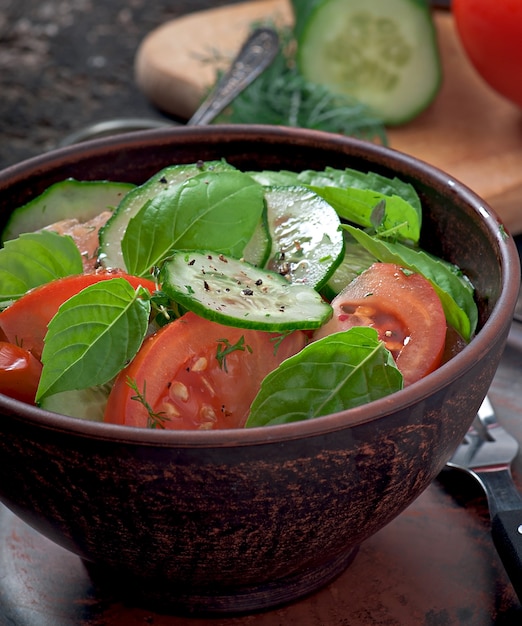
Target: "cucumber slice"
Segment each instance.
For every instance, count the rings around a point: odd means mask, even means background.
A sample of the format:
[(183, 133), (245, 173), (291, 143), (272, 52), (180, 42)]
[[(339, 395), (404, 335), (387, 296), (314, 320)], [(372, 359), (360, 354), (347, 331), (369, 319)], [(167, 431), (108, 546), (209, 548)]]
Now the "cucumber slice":
[(345, 248), (344, 259), (321, 290), (321, 294), (330, 301), (361, 273), (378, 260), (359, 243), (355, 241), (351, 235), (345, 230)]
[(262, 171), (251, 171), (245, 172), (248, 174), (258, 182), (264, 186), (289, 186), (301, 184), (298, 173), (286, 170), (280, 170), (276, 171), (272, 170), (264, 170)]
[(169, 297), (185, 308), (201, 316), (225, 325), (271, 331), (318, 328), (331, 316), (331, 308), (313, 288), (300, 284), (293, 284), (277, 273), (257, 268), (246, 262), (209, 251), (175, 251), (162, 267), (159, 278), (162, 289)]
[(50, 186), (40, 195), (29, 202), (15, 209), (11, 215), (1, 235), (2, 242), (17, 238), (21, 233), (33, 232), (59, 221), (70, 218), (76, 218), (80, 222), (89, 221), (104, 211), (109, 210), (113, 211), (117, 207), (124, 196), (136, 187), (132, 184), (106, 181), (80, 181), (70, 178)]
[(424, 0), (292, 0), (296, 21), (295, 32), (298, 43), (297, 60), (300, 71), (310, 81), (324, 85), (333, 92), (351, 96), (368, 105), (386, 124), (397, 125), (410, 120), (428, 106), (438, 92), (441, 82), (441, 66), (434, 25), (428, 3)]
[(43, 398), (39, 405), (43, 409), (60, 414), (91, 421), (103, 421), (105, 408), (112, 385), (108, 384), (78, 390), (66, 391), (62, 392)]
[(113, 215), (100, 231), (100, 240), (99, 259), (101, 264), (106, 268), (117, 268), (126, 270), (121, 248), (121, 242), (130, 219), (138, 213), (144, 204), (166, 189), (204, 172), (211, 171), (222, 171), (237, 170), (233, 166), (222, 160), (201, 163), (181, 164), (167, 167), (159, 171), (147, 181), (128, 194), (117, 207)]
[(272, 241), (269, 233), (267, 221), (266, 211), (264, 211), (262, 219), (258, 224), (254, 232), (252, 237), (245, 247), (242, 258), (253, 265), (260, 267), (264, 267), (268, 261), (272, 247)]
[(265, 188), (268, 226), (272, 242), (272, 248), (266, 268), (285, 276), (293, 283), (303, 283), (320, 290), (342, 261), (344, 249), (344, 239), (340, 227), (340, 219), (332, 206), (317, 194), (307, 188), (298, 186), (280, 187), (274, 186)]

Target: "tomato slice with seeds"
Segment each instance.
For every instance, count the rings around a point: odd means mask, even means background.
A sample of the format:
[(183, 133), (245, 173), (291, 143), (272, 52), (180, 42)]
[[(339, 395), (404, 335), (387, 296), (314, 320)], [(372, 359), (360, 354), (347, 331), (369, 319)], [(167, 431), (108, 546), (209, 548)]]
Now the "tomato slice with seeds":
[(119, 270), (104, 270), (86, 274), (74, 275), (61, 278), (31, 290), (0, 314), (0, 328), (8, 342), (21, 346), (32, 353), (39, 360), (42, 354), (44, 339), (48, 325), (62, 303), (88, 286), (102, 280), (123, 277), (135, 288), (141, 285), (152, 293), (155, 288), (155, 283), (151, 280), (131, 276)]
[(190, 311), (146, 339), (133, 361), (118, 376), (110, 394), (103, 421), (130, 426), (186, 430), (238, 428), (244, 426), (253, 400), (264, 377), (284, 360), (303, 348), (306, 341), (304, 333), (295, 331), (287, 335), (227, 326), (202, 318)]
[(339, 294), (331, 303), (334, 310), (333, 317), (313, 335), (315, 339), (356, 326), (370, 326), (376, 329), (380, 338), (392, 354), (404, 378), (404, 385), (409, 385), (436, 369), (440, 365), (445, 348), (446, 332), (446, 321), (440, 300), (429, 281), (422, 276), (404, 269), (397, 265), (384, 263), (376, 263), (362, 273)]
[(8, 342), (0, 341), (0, 393), (33, 405), (42, 369), (42, 364), (31, 353), (24, 349)]

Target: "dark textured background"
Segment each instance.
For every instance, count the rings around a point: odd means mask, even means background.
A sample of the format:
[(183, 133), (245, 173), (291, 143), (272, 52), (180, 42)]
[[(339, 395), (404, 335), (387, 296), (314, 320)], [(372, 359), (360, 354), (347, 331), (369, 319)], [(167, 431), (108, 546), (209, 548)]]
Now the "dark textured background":
[[(93, 123), (119, 117), (145, 117), (162, 119), (162, 114), (153, 107), (138, 89), (134, 80), (134, 58), (139, 44), (148, 33), (163, 23), (186, 13), (239, 2), (237, 0), (0, 0), (0, 169), (53, 148), (68, 134)], [(429, 0), (435, 6), (447, 6), (450, 0)]]
[(226, 4), (233, 4), (232, 0), (102, 0), (0, 0), (0, 169), (53, 148), (67, 134), (92, 123), (118, 117), (139, 117), (162, 118), (162, 114), (154, 108), (137, 88), (134, 78), (134, 58), (139, 44), (148, 33), (164, 22), (189, 12)]

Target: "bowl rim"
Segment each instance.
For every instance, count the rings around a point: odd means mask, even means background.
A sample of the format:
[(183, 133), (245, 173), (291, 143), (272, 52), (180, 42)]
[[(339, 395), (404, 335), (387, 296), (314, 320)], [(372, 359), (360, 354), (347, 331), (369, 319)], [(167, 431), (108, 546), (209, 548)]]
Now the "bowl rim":
[(518, 254), (512, 238), (491, 206), (467, 186), (444, 171), (417, 158), (389, 147), (354, 138), (316, 130), (252, 124), (248, 125), (221, 125), (202, 127), (171, 127), (133, 132), (96, 139), (60, 148), (12, 165), (0, 172), (0, 183), (22, 177), (31, 169), (36, 174), (51, 167), (59, 160), (70, 158), (81, 161), (87, 152), (93, 155), (111, 148), (125, 149), (147, 142), (151, 147), (173, 143), (179, 137), (199, 137), (218, 132), (232, 139), (241, 135), (252, 141), (261, 135), (276, 140), (284, 139), (303, 144), (328, 141), (332, 147), (339, 146), (348, 150), (347, 154), (359, 153), (366, 158), (390, 158), (424, 177), (428, 174), (432, 179), (461, 197), (483, 221), (497, 245), (502, 274), (500, 296), (488, 319), (470, 344), (460, 353), (423, 379), (391, 395), (361, 406), (305, 421), (245, 429), (233, 429), (202, 431), (155, 430), (89, 421), (50, 412), (24, 403), (0, 394), (0, 410), (4, 409), (13, 418), (26, 421), (45, 429), (64, 432), (82, 437), (158, 447), (185, 447), (200, 448), (256, 445), (312, 437), (375, 421), (392, 412), (404, 410), (431, 395), (445, 385), (447, 381), (458, 377), (473, 367), (486, 354), (486, 349), (503, 331), (506, 323), (504, 311), (514, 309), (520, 285), (520, 266)]

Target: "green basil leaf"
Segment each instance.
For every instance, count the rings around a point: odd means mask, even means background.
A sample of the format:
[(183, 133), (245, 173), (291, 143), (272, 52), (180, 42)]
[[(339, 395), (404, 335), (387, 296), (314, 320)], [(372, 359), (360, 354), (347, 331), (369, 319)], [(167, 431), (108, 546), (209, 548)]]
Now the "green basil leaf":
[(440, 298), (446, 317), (447, 322), (467, 341), (471, 338), (476, 329), (478, 318), (478, 309), (473, 296), (474, 290), (468, 279), (464, 277), (457, 267), (441, 259), (435, 257), (420, 249), (414, 249), (399, 243), (387, 242), (371, 236), (361, 230), (348, 225), (343, 225), (344, 229), (348, 230), (353, 237), (381, 262), (398, 264), (422, 275), (429, 280)]
[(122, 239), (130, 219), (136, 215), (144, 205), (160, 193), (173, 186), (180, 184), (188, 179), (205, 172), (212, 171), (235, 170), (237, 169), (223, 159), (212, 161), (199, 161), (195, 163), (170, 165), (157, 172), (145, 182), (128, 193), (119, 204), (108, 221), (100, 230), (100, 242), (99, 255), (100, 261), (104, 267), (126, 269), (122, 251)]
[(312, 170), (305, 170), (298, 175), (298, 179), (302, 182), (310, 185), (323, 186), (332, 186), (340, 188), (349, 188), (367, 190), (372, 190), (386, 196), (399, 196), (417, 210), (420, 219), (422, 209), (420, 199), (414, 187), (410, 184), (396, 177), (391, 178), (372, 172), (366, 173), (348, 168), (341, 170), (330, 167), (326, 167), (323, 172), (316, 172)]
[(390, 232), (393, 237), (411, 241), (416, 244), (419, 240), (421, 223), (417, 210), (410, 204), (397, 195), (389, 196), (376, 191), (353, 188), (339, 188), (331, 186), (321, 187), (310, 185), (311, 189), (324, 198), (337, 212), (340, 218), (344, 219), (366, 228), (374, 227), (373, 216), (375, 207), (383, 203), (383, 215), (379, 231)]
[(140, 297), (140, 290), (135, 290), (123, 277), (94, 283), (63, 303), (49, 324), (42, 356), (43, 369), (36, 397), (37, 402), (52, 394), (104, 384), (111, 380), (136, 354), (146, 334), (150, 311), (150, 302)]
[(28, 290), (62, 277), (83, 272), (82, 260), (81, 255), (72, 238), (68, 236), (62, 236), (54, 232), (45, 230), (39, 232), (22, 234), (17, 239), (9, 240), (0, 251), (0, 301), (6, 305), (24, 295)]
[(263, 170), (261, 171), (251, 171), (247, 172), (251, 177), (262, 185), (267, 187), (274, 186), (297, 186), (302, 184), (299, 180), (299, 175), (294, 172), (286, 170), (273, 171), (271, 170)]
[(336, 209), (340, 217), (366, 228), (374, 226), (372, 217), (375, 206), (382, 202), (386, 205), (380, 231), (391, 231), (393, 236), (417, 243), (420, 235), (422, 219), (422, 210), (420, 198), (412, 185), (397, 178), (389, 178), (373, 172), (366, 173), (347, 168), (343, 170), (328, 167), (322, 172), (306, 171), (299, 173), (299, 179), (309, 185)]
[(145, 204), (129, 222), (122, 240), (122, 249), (125, 265), (129, 273), (141, 276), (148, 275), (151, 268), (160, 264), (173, 249), (209, 249), (239, 258), (258, 225), (264, 210), (263, 188), (249, 176), (239, 171), (204, 172), (203, 173), (167, 189)]
[(297, 354), (287, 359), (264, 379), (260, 389), (252, 404), (246, 426), (251, 427), (280, 424), (310, 419), (355, 407), (388, 395), (402, 388), (403, 378), (388, 350), (378, 338), (375, 329), (367, 327), (357, 327), (330, 335), (310, 344)]

